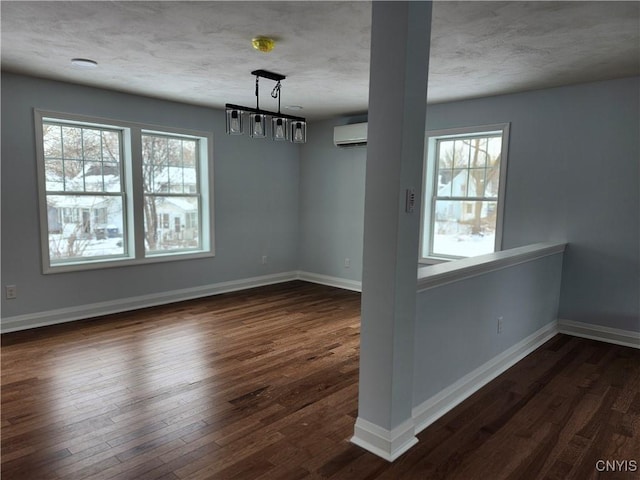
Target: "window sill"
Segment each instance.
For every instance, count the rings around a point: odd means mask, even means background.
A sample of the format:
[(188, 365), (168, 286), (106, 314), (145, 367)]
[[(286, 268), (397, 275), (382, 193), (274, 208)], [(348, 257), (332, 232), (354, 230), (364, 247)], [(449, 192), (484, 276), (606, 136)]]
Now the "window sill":
[(105, 259), (88, 262), (64, 263), (49, 266), (45, 266), (43, 270), (43, 274), (53, 274), (80, 271), (101, 270), (101, 269), (132, 266), (140, 266), (157, 263), (198, 259), (213, 257), (215, 256), (214, 251), (200, 251), (196, 252), (163, 254), (158, 254), (140, 259), (123, 257), (112, 259)]
[(458, 259), (454, 259), (435, 257), (428, 257), (424, 258), (420, 258), (419, 261), (419, 266), (427, 266), (436, 265), (449, 262)]

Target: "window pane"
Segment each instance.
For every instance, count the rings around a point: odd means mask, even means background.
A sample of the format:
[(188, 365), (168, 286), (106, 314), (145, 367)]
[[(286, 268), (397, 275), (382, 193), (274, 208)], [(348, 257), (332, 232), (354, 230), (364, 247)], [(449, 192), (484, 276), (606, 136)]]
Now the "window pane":
[(499, 193), (499, 188), (500, 174), (499, 167), (495, 167), (487, 169), (486, 174), (486, 185), (485, 196), (489, 198), (497, 198)]
[(100, 160), (102, 156), (101, 153), (101, 132), (98, 130), (88, 129), (84, 128), (86, 129), (82, 129), (83, 149), (83, 156), (85, 160)]
[(82, 137), (81, 128), (68, 126), (62, 126), (63, 144), (63, 154), (65, 159), (82, 160)]
[(169, 185), (169, 191), (172, 193), (184, 193), (183, 168), (177, 167), (170, 167), (167, 169), (167, 173)]
[(491, 201), (465, 201), (437, 200), (435, 207), (435, 219), (432, 237), (433, 246), (432, 250), (433, 254), (440, 255), (460, 256), (467, 257), (493, 252), (495, 240), (497, 202)]
[(61, 128), (59, 125), (43, 124), (43, 139), (44, 155), (45, 159), (49, 159), (53, 158), (57, 159), (62, 158), (62, 137)]
[(106, 163), (106, 162), (102, 164), (102, 171), (104, 179), (104, 192), (118, 192), (122, 191), (121, 183), (120, 170), (120, 165), (116, 163)]
[(84, 162), (85, 170), (84, 175), (85, 187), (86, 192), (100, 192), (104, 191), (103, 183), (102, 168), (102, 164), (99, 162)]
[(125, 250), (123, 238), (123, 198), (118, 196), (56, 195), (47, 195), (47, 205), (49, 252), (52, 263), (62, 263), (66, 261), (77, 261), (85, 258), (109, 256), (120, 256), (125, 254)]
[(464, 168), (468, 168), (469, 164), (470, 149), (468, 140), (456, 140), (454, 148), (454, 167)]
[(143, 159), (143, 163), (147, 165), (160, 166), (164, 166), (168, 165), (168, 138), (149, 135), (142, 135)]
[(438, 145), (439, 143), (439, 151), (438, 168), (441, 170), (448, 169), (452, 168), (453, 164), (454, 150), (454, 141), (439, 140)]
[(470, 146), (470, 168), (474, 168), (483, 167), (486, 165), (487, 151), (487, 138), (473, 138), (469, 140)]
[(469, 169), (469, 180), (468, 185), (467, 196), (472, 197), (483, 197), (485, 188), (485, 168), (479, 168), (477, 169)]
[(85, 191), (83, 169), (84, 165), (82, 161), (70, 160), (64, 160), (64, 175), (65, 191), (74, 192), (72, 191), (78, 192)]
[(453, 172), (450, 168), (445, 170), (439, 170), (438, 175), (438, 182), (436, 188), (437, 196), (442, 197), (446, 197), (451, 196), (451, 189)]
[(63, 164), (62, 160), (51, 160), (45, 162), (45, 172), (46, 190), (51, 191), (64, 191), (64, 183)]
[(145, 216), (145, 247), (148, 255), (191, 250), (200, 248), (199, 225), (199, 203), (197, 197), (189, 196), (166, 196), (146, 195), (144, 204)]
[(166, 139), (147, 135), (142, 135), (143, 159), (143, 189), (144, 193), (154, 193), (168, 191), (162, 189), (166, 182), (166, 178), (163, 177), (163, 172), (166, 176), (165, 160), (163, 156), (163, 150), (166, 154)]
[(453, 169), (453, 177), (451, 183), (451, 196), (458, 196), (458, 197), (467, 195), (468, 173), (467, 169)]
[(502, 137), (493, 137), (488, 139), (488, 144), (487, 149), (489, 153), (490, 164), (498, 166), (500, 162), (499, 162), (501, 154), (502, 141)]
[(120, 152), (119, 133), (111, 131), (102, 131), (103, 160), (110, 162), (120, 162)]
[[(43, 138), (46, 190), (52, 192), (101, 192), (105, 191), (114, 192), (121, 192), (120, 169), (117, 163), (120, 157), (120, 133), (116, 131), (104, 131), (99, 128), (92, 128), (43, 122)], [(108, 167), (102, 163), (103, 153), (111, 161)]]
[(182, 165), (182, 139), (172, 139), (174, 138), (168, 140), (168, 161), (169, 165), (178, 166)]
[(196, 164), (197, 156), (197, 142), (194, 140), (183, 140), (183, 163), (185, 167), (190, 167), (195, 168)]

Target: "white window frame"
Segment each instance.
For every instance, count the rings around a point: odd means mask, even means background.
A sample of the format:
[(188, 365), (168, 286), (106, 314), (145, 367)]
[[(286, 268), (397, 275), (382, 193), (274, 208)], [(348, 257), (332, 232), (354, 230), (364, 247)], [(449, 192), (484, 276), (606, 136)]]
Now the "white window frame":
[(480, 136), (498, 133), (502, 135), (500, 171), (497, 206), (494, 252), (502, 250), (503, 223), (504, 214), (510, 123), (498, 124), (427, 131), (425, 138), (425, 152), (423, 170), (423, 197), (420, 232), (420, 241), (419, 264), (434, 264), (466, 257), (437, 254), (433, 254), (432, 236), (433, 220), (437, 190), (435, 174), (436, 170), (437, 141), (442, 139), (461, 138), (475, 136)]
[[(207, 132), (153, 125), (81, 115), (34, 109), (39, 205), (39, 215), (42, 268), (44, 274), (88, 270), (210, 257), (215, 256), (214, 241), (213, 168), (213, 133)], [(50, 258), (46, 183), (43, 138), (43, 120), (80, 126), (115, 129), (121, 131), (121, 160), (124, 192), (123, 219), (123, 240), (126, 244), (124, 255), (105, 257), (85, 257), (76, 261), (68, 261), (52, 264)], [(199, 147), (198, 158), (200, 199), (199, 206), (201, 224), (199, 228), (200, 240), (200, 248), (182, 251), (170, 251), (166, 254), (161, 253), (145, 254), (144, 219), (143, 207), (144, 197), (142, 175), (142, 134), (156, 134), (197, 139)]]

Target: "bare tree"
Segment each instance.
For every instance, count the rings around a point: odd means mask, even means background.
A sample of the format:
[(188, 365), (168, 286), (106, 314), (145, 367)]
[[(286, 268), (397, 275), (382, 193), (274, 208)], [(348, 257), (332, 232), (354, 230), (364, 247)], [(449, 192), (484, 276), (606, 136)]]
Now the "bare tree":
[[(447, 141), (450, 146), (441, 148), (438, 160), (440, 180), (442, 185), (453, 182), (458, 175), (466, 170), (468, 182), (467, 187), (462, 196), (479, 197), (494, 196), (486, 192), (494, 185), (498, 183), (501, 154), (492, 154), (489, 147), (490, 137), (479, 137)], [(467, 222), (471, 228), (471, 234), (481, 234), (486, 227), (482, 223), (492, 224), (491, 219), (483, 219), (483, 200), (475, 200), (472, 220)]]
[[(501, 155), (492, 157), (489, 152), (487, 143), (489, 139), (483, 138), (476, 138), (462, 141), (471, 148), (470, 166), (470, 179), (472, 180), (476, 196), (487, 196), (485, 190), (492, 182), (497, 181), (499, 164)], [(472, 222), (472, 234), (479, 234), (483, 232), (482, 218), (483, 200), (476, 200), (474, 207), (474, 218)]]
[[(105, 208), (111, 208), (99, 194), (103, 192), (120, 192), (120, 134), (114, 131), (51, 123), (43, 123), (43, 141), (47, 197), (47, 203), (56, 213), (53, 224), (49, 224), (49, 245), (52, 258), (63, 258), (83, 256), (89, 245), (92, 233), (92, 221), (97, 218), (96, 207), (101, 203), (106, 203)], [(97, 196), (75, 195), (76, 191), (80, 193), (96, 192)]]

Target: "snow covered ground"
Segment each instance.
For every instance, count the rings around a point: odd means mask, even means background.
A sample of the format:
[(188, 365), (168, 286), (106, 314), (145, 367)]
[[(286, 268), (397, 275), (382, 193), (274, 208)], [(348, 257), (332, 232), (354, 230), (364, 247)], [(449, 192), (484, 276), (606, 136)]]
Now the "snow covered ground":
[(471, 257), (493, 252), (495, 241), (495, 233), (487, 235), (455, 234), (436, 234), (434, 240), (433, 250), (435, 254), (439, 254), (455, 256)]
[(100, 256), (123, 255), (124, 253), (123, 238), (114, 237), (116, 238), (97, 239), (93, 238), (87, 239), (80, 238), (74, 241), (73, 248), (77, 255), (69, 256), (68, 238), (58, 234), (49, 234), (50, 252), (51, 259), (64, 259)]

